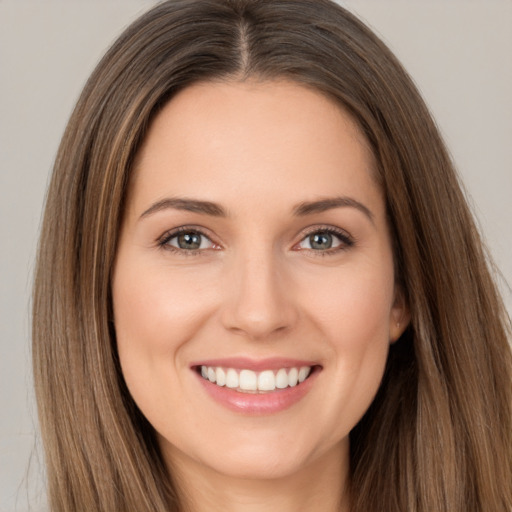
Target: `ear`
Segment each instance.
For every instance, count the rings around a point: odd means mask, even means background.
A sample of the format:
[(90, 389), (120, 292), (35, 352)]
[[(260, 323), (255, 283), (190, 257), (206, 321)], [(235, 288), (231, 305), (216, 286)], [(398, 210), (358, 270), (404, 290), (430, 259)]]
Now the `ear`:
[(408, 326), (411, 319), (410, 310), (408, 305), (402, 288), (398, 285), (395, 286), (395, 295), (391, 311), (390, 312), (389, 335), (390, 344), (396, 342), (401, 336)]

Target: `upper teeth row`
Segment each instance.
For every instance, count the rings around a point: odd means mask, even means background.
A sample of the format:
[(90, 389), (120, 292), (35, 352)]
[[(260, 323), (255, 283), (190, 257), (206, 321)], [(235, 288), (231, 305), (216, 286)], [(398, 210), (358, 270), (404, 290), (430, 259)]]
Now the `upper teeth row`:
[(260, 372), (255, 372), (251, 370), (245, 369), (238, 371), (232, 368), (201, 366), (201, 375), (206, 379), (220, 386), (248, 391), (271, 391), (276, 389), (283, 389), (289, 387), (293, 387), (304, 381), (308, 376), (311, 371), (311, 367), (289, 368), (284, 368), (280, 369), (275, 373), (271, 370), (267, 370)]

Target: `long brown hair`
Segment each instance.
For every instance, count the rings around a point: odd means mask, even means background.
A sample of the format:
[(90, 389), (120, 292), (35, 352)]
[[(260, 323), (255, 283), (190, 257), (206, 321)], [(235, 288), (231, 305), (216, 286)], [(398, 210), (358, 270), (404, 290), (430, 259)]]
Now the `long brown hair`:
[(132, 161), (156, 112), (180, 89), (199, 81), (285, 78), (318, 90), (335, 100), (351, 113), (368, 139), (378, 163), (378, 179), (384, 193), (393, 236), (397, 277), (406, 295), (413, 320), (403, 336), (392, 346), (383, 383), (370, 409), (351, 434), (351, 512), (475, 512), (512, 510), (512, 360), (509, 342), (509, 320), (492, 280), (487, 258), (445, 146), (414, 84), (386, 46), (352, 14), (328, 0), (176, 0), (162, 3), (140, 18), (122, 34), (93, 72), (70, 119), (57, 156), (46, 204), (35, 281), (33, 323), (33, 361), (39, 414), (46, 459), (51, 511), (179, 511), (179, 502), (151, 428), (130, 397), (120, 372), (111, 313), (110, 280)]

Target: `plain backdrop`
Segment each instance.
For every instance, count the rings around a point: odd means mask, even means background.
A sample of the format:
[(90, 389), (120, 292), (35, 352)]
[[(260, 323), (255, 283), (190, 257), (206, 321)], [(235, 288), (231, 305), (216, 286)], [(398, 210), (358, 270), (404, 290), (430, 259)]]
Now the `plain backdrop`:
[[(36, 243), (46, 186), (58, 144), (70, 112), (87, 77), (104, 51), (126, 25), (156, 2), (148, 0), (97, 1), (83, 0), (0, 0), (0, 360), (0, 512), (26, 511), (44, 510), (43, 475), (37, 438), (37, 422), (30, 377), (30, 293)], [(396, 53), (415, 80), (432, 110), (465, 183), (475, 213), (496, 262), (507, 282), (512, 283), (512, 2), (505, 0), (354, 0), (343, 2), (374, 28)], [(508, 309), (512, 311), (512, 294), (503, 280), (502, 287)]]

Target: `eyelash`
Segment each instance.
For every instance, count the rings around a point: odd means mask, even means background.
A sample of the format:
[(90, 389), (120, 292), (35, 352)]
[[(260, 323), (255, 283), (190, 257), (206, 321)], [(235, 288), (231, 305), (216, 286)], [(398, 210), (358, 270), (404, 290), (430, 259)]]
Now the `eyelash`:
[(341, 242), (339, 246), (325, 250), (303, 249), (317, 256), (325, 257), (336, 254), (339, 252), (347, 250), (354, 246), (356, 242), (354, 238), (345, 231), (331, 226), (314, 226), (305, 232), (299, 243), (294, 245), (296, 246), (312, 235), (321, 233), (335, 236)]
[(206, 233), (200, 228), (193, 226), (182, 226), (167, 232), (157, 241), (157, 244), (160, 249), (187, 256), (191, 256), (204, 254), (204, 249), (192, 249), (188, 250), (175, 247), (169, 244), (172, 239), (184, 233), (196, 234), (206, 238), (216, 245)]
[[(296, 247), (310, 236), (319, 233), (333, 235), (340, 241), (340, 245), (336, 247), (324, 250), (302, 249), (317, 256), (323, 257), (335, 254), (339, 252), (347, 250), (354, 246), (356, 242), (353, 237), (343, 230), (329, 226), (315, 226), (306, 231), (301, 239), (294, 247)], [(208, 239), (212, 244), (216, 245), (206, 233), (200, 228), (193, 226), (183, 226), (167, 232), (157, 240), (157, 244), (160, 249), (180, 254), (180, 255), (191, 256), (204, 254), (205, 249), (181, 249), (168, 244), (172, 239), (183, 233), (197, 234)]]

